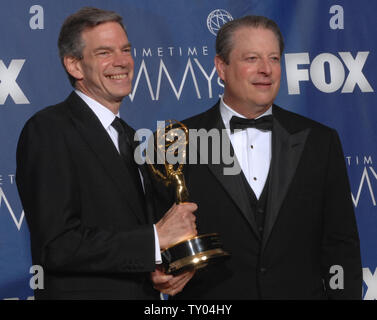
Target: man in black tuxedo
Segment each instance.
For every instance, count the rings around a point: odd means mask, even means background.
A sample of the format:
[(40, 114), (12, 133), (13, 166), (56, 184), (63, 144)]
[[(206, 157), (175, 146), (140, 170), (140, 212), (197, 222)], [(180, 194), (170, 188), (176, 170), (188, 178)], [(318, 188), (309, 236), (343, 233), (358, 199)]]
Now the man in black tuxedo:
[[(191, 200), (198, 205), (197, 216), (198, 234), (218, 232), (222, 239), (224, 248), (231, 253), (231, 258), (198, 271), (184, 289), (174, 298), (181, 299), (360, 299), (362, 292), (362, 274), (358, 234), (344, 159), (339, 139), (336, 131), (316, 122), (280, 108), (273, 103), (279, 91), (281, 72), (281, 58), (284, 45), (282, 36), (276, 23), (264, 17), (249, 16), (226, 23), (219, 31), (216, 40), (216, 52), (215, 63), (218, 74), (224, 83), (224, 94), (218, 103), (208, 111), (184, 121), (189, 129), (219, 130), (230, 129), (222, 138), (231, 143), (231, 149), (241, 170), (239, 174), (226, 173), (227, 165), (222, 161), (219, 165), (210, 159), (213, 149), (223, 155), (215, 140), (209, 141), (208, 154), (203, 154), (207, 149), (201, 148), (198, 140), (198, 164), (186, 164), (184, 173)], [(199, 164), (207, 155), (209, 159), (208, 164)]]
[[(119, 109), (122, 99), (130, 93), (134, 67), (130, 44), (120, 16), (114, 12), (91, 8), (83, 8), (66, 19), (61, 30), (58, 43), (62, 62), (75, 89), (64, 102), (44, 109), (33, 116), (24, 126), (18, 144), (16, 181), (30, 231), (33, 264), (42, 266), (44, 270), (44, 289), (35, 290), (35, 299), (154, 299), (159, 297), (159, 292), (153, 289), (150, 277), (160, 259), (160, 250), (188, 236), (196, 235), (195, 216), (196, 204), (175, 205), (153, 226), (154, 204), (151, 198), (153, 190), (146, 170), (142, 166), (138, 167), (134, 159), (133, 130), (119, 116)], [(193, 276), (190, 271), (177, 277), (167, 276), (161, 278), (170, 285), (165, 292), (174, 295)]]

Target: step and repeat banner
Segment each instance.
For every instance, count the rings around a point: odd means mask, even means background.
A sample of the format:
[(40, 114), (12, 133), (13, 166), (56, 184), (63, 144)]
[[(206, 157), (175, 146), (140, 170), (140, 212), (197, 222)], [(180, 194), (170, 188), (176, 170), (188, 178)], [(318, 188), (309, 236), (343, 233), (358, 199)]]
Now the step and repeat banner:
[(185, 0), (137, 0), (1, 0), (0, 5), (0, 299), (32, 299), (38, 268), (31, 263), (29, 233), (15, 183), (15, 152), (20, 131), (29, 117), (42, 108), (64, 100), (72, 89), (58, 58), (57, 41), (60, 28), (65, 18), (83, 6), (92, 6), (116, 11), (124, 17), (135, 61), (135, 73), (132, 93), (124, 99), (120, 114), (136, 129), (145, 128), (156, 130), (156, 120), (183, 119), (206, 110), (216, 102), (223, 91), (223, 86), (216, 74), (213, 61), (215, 53), (214, 45), (216, 32), (225, 22), (248, 14), (265, 15), (278, 22), (285, 39), (286, 47), (282, 60), (282, 77), (281, 88), (276, 103), (285, 108), (321, 122), (337, 130), (342, 142), (351, 185), (352, 195), (360, 235), (363, 270), (363, 296), (364, 300), (377, 299), (377, 210), (376, 206), (377, 186), (377, 106), (376, 96), (377, 82), (377, 44), (375, 40), (377, 1), (367, 0), (320, 0)]

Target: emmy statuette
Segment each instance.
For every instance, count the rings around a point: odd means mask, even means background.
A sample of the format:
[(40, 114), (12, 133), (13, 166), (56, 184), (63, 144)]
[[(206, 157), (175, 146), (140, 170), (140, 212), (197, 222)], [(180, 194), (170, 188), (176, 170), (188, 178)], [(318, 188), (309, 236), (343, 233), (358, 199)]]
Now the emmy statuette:
[[(164, 128), (157, 129), (157, 134), (154, 140), (154, 150), (158, 155), (163, 156), (164, 161), (163, 165), (164, 173), (153, 165), (151, 161), (148, 162), (150, 170), (157, 179), (163, 182), (165, 186), (173, 186), (175, 190), (175, 200), (177, 204), (187, 202), (189, 198), (189, 193), (186, 186), (183, 171), (183, 163), (185, 163), (186, 153), (186, 146), (188, 142), (188, 128), (182, 123), (175, 120), (167, 120), (168, 125)], [(218, 233), (200, 235), (183, 240), (161, 251), (162, 260), (165, 273), (170, 274), (177, 274), (189, 269), (199, 269), (230, 256), (229, 253), (223, 250), (221, 241)], [(175, 164), (171, 164), (168, 160), (178, 156), (179, 160)], [(171, 147), (174, 143), (174, 148)]]

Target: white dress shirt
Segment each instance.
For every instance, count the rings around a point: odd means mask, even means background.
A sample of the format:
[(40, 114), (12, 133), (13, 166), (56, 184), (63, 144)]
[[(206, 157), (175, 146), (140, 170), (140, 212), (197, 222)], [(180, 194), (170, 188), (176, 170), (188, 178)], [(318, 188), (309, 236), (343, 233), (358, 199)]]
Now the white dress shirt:
[[(264, 131), (254, 128), (248, 128), (239, 132), (230, 133), (230, 127), (229, 122), (233, 115), (243, 118), (246, 118), (238, 113), (225, 104), (221, 96), (220, 107), (220, 111), (225, 127), (226, 128), (236, 156), (243, 172), (258, 200), (262, 192), (267, 179), (271, 160), (271, 143), (272, 131)], [(272, 114), (272, 108), (270, 107), (265, 113), (259, 117)]]
[[(115, 115), (111, 110), (97, 102), (97, 101), (89, 97), (80, 91), (75, 89), (75, 92), (89, 107), (95, 114), (109, 135), (119, 153), (118, 137), (118, 133), (116, 129), (111, 125), (114, 120), (116, 116), (120, 117), (119, 112)], [(163, 263), (162, 262), (159, 243), (158, 236), (155, 225), (153, 225), (155, 238), (155, 259), (157, 264)], [(144, 191), (145, 193), (142, 175), (139, 170), (139, 173)]]

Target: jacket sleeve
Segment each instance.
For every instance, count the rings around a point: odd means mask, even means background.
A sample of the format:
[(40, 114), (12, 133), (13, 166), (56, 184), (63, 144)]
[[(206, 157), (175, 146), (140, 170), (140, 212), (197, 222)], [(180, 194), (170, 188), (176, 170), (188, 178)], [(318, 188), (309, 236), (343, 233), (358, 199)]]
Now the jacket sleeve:
[(350, 187), (341, 144), (337, 133), (332, 131), (329, 153), (325, 187), (324, 200), (323, 227), (321, 263), (324, 282), (329, 299), (361, 299), (362, 291), (362, 272), (358, 231), (351, 196)]

